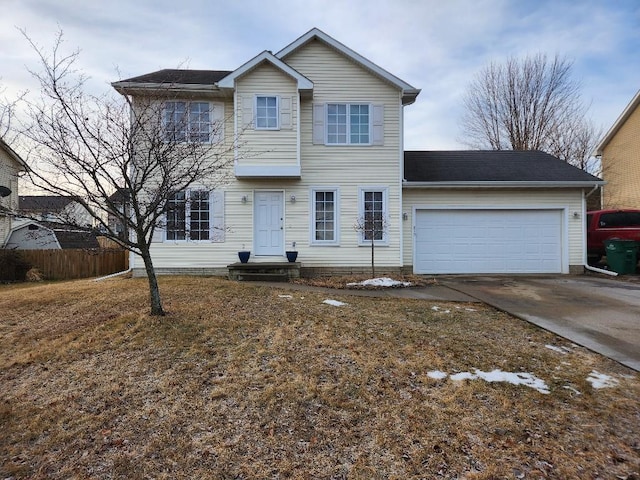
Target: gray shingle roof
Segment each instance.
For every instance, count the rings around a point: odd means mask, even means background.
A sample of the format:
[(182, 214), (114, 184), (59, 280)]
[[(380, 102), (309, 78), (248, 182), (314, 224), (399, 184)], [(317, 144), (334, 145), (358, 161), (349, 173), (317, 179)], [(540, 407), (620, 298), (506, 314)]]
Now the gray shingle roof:
[(442, 183), (453, 182), (469, 183), (486, 182), (540, 182), (593, 183), (602, 182), (602, 180), (551, 155), (540, 151), (468, 151), (404, 151), (404, 175), (407, 182), (438, 182)]
[(36, 213), (60, 213), (69, 204), (75, 200), (75, 197), (65, 196), (21, 196), (19, 198), (19, 210), (23, 212)]
[(115, 83), (146, 83), (169, 84), (184, 84), (207, 85), (212, 85), (228, 75), (232, 71), (212, 70), (196, 70), (174, 69), (164, 69), (123, 80)]

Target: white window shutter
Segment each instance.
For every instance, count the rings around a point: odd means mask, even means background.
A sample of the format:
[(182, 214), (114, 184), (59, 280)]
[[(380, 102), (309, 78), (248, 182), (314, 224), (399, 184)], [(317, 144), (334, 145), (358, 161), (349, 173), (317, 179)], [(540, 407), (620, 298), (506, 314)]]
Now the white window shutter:
[(161, 215), (157, 221), (158, 226), (154, 230), (154, 232), (150, 242), (155, 243), (160, 243), (164, 241), (165, 235), (165, 230), (164, 226), (166, 226), (166, 215)]
[(254, 116), (254, 98), (251, 96), (243, 96), (242, 99), (242, 125), (248, 128), (253, 128)]
[(292, 97), (285, 97), (280, 97), (280, 129), (292, 129)]
[(212, 224), (211, 241), (220, 243), (225, 241), (224, 209), (224, 191), (220, 190), (215, 190), (211, 192), (210, 214), (211, 213)]
[(224, 137), (224, 105), (221, 103), (214, 103), (212, 105), (211, 122), (212, 134), (211, 143), (217, 143), (222, 141)]
[(313, 104), (313, 127), (312, 144), (325, 144), (325, 104)]
[(372, 145), (384, 145), (384, 105), (373, 105), (373, 118)]

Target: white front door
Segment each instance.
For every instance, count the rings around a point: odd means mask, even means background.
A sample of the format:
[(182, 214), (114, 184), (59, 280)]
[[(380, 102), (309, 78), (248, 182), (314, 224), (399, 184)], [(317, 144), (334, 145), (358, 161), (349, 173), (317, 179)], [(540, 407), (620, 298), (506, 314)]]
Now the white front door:
[(255, 255), (261, 256), (276, 255), (280, 256), (284, 255), (284, 240), (283, 195), (283, 191), (256, 191), (254, 195), (254, 238)]

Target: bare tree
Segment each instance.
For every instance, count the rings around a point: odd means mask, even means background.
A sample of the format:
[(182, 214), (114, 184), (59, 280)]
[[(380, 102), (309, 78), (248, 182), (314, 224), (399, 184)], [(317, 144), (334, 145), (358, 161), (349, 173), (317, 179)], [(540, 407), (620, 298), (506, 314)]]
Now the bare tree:
[(468, 87), (464, 100), (465, 111), (462, 118), (463, 142), (472, 148), (488, 148), (496, 150), (541, 150), (556, 156), (580, 168), (591, 171), (595, 168), (592, 153), (599, 134), (593, 124), (587, 117), (588, 107), (581, 101), (580, 84), (571, 78), (573, 63), (558, 56), (550, 59), (545, 55), (540, 54), (520, 59), (512, 57), (502, 64), (492, 63), (481, 71)]
[[(88, 92), (85, 75), (77, 69), (78, 51), (67, 54), (62, 52), (62, 31), (57, 36), (50, 55), (24, 34), (39, 58), (41, 70), (30, 72), (39, 83), (41, 94), (34, 100), (25, 100), (27, 122), (20, 128), (30, 180), (36, 187), (50, 194), (72, 196), (90, 214), (98, 231), (143, 258), (149, 285), (151, 315), (165, 315), (150, 250), (152, 238), (156, 229), (166, 227), (167, 208), (180, 192), (195, 184), (213, 188), (223, 182), (233, 145), (223, 142), (210, 142), (221, 130), (221, 125), (212, 124), (208, 132), (199, 131), (198, 135), (207, 138), (193, 138), (180, 122), (185, 120), (184, 116), (173, 115), (169, 129), (163, 107), (168, 97), (169, 85), (165, 96), (160, 92), (155, 100), (141, 101), (111, 92), (97, 96)], [(107, 219), (112, 214), (131, 234), (123, 238)], [(88, 228), (69, 216), (62, 223), (79, 228)], [(117, 190), (127, 203), (126, 209), (111, 195)]]
[(371, 262), (372, 278), (375, 278), (375, 241), (382, 241), (388, 228), (388, 219), (381, 210), (366, 209), (363, 215), (357, 218), (354, 226), (354, 230), (359, 233), (364, 241), (371, 241)]

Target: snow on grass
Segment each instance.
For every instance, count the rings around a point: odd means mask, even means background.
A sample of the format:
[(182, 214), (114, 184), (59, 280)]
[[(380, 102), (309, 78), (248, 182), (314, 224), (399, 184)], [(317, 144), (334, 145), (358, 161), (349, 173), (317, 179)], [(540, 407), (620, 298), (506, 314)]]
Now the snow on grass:
[(450, 313), (450, 310), (446, 309), (447, 310), (443, 310), (438, 306), (433, 306), (432, 305), (431, 310), (438, 312), (445, 313)]
[(448, 375), (447, 373), (440, 371), (437, 370), (433, 371), (427, 372), (427, 376), (434, 379), (443, 379), (447, 377)]
[(593, 370), (589, 375), (586, 380), (591, 383), (594, 389), (612, 388), (618, 385), (618, 380), (608, 375), (600, 373), (595, 370)]
[(292, 299), (293, 298), (292, 295), (285, 295), (281, 294), (277, 296), (280, 298)]
[(338, 307), (347, 305), (347, 303), (346, 303), (331, 299), (327, 299), (322, 302), (325, 304), (326, 304)]
[(571, 352), (571, 349), (567, 347), (558, 347), (553, 345), (547, 344), (544, 346), (549, 349), (564, 355)]
[(379, 278), (370, 279), (359, 282), (355, 282), (347, 283), (347, 286), (362, 286), (385, 287), (407, 287), (412, 285), (411, 282), (405, 282), (394, 280), (390, 278), (386, 277), (381, 277)]
[[(461, 372), (450, 375), (451, 380), (456, 381), (480, 379), (490, 382), (501, 382), (510, 383), (516, 385), (523, 385), (534, 389), (544, 394), (550, 394), (549, 388), (543, 380), (530, 373), (524, 372), (505, 372), (497, 369), (490, 372), (485, 372), (474, 368), (474, 373), (468, 372)], [(447, 374), (437, 370), (426, 373), (430, 378), (439, 379), (446, 378)]]

